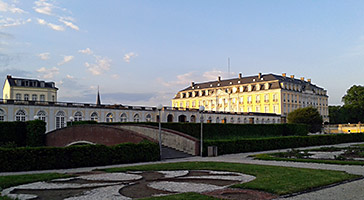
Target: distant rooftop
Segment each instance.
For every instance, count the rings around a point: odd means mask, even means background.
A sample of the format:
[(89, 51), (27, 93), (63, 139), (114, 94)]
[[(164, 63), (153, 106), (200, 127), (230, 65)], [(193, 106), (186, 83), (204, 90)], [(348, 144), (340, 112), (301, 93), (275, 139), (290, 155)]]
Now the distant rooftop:
[(53, 82), (46, 82), (41, 80), (33, 79), (16, 78), (11, 76), (12, 75), (7, 75), (7, 79), (10, 85), (10, 86), (27, 87), (47, 88), (51, 88), (59, 90), (55, 87), (55, 83)]

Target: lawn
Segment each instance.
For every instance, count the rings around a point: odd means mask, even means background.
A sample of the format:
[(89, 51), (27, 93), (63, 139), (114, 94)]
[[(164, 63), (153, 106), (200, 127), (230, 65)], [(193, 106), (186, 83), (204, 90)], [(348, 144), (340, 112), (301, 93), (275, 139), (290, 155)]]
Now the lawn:
[(215, 170), (239, 172), (255, 176), (257, 178), (250, 182), (242, 184), (237, 184), (231, 187), (238, 188), (254, 189), (268, 192), (279, 195), (288, 194), (306, 190), (343, 181), (360, 177), (359, 175), (354, 175), (339, 171), (321, 170), (298, 168), (273, 166), (257, 165), (232, 163), (214, 162), (183, 162), (179, 163), (175, 163), (157, 164), (116, 168), (105, 169), (104, 171), (109, 172), (143, 171), (174, 170)]

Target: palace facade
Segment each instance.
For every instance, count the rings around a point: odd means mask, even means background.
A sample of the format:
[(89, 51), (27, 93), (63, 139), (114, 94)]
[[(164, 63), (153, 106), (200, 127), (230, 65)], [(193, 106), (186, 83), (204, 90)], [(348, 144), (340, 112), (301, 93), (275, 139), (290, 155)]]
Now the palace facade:
[(172, 100), (172, 107), (182, 109), (198, 109), (202, 104), (206, 110), (218, 112), (257, 113), (268, 113), (280, 115), (284, 117), (289, 113), (297, 109), (311, 106), (317, 108), (319, 112), (322, 116), (324, 121), (329, 121), (328, 114), (328, 96), (326, 90), (311, 83), (311, 79), (304, 80), (304, 76), (297, 80), (293, 75), (287, 77), (285, 72), (281, 75), (269, 74), (264, 74), (259, 73), (258, 75), (244, 77), (240, 73), (238, 78), (222, 80), (220, 76), (216, 81), (197, 83), (192, 82), (190, 86), (178, 92)]
[[(217, 111), (206, 111), (199, 113), (198, 109), (163, 107), (160, 112), (156, 107), (134, 106), (130, 106), (118, 104), (110, 105), (101, 104), (99, 95), (97, 95), (97, 104), (68, 102), (61, 102), (57, 101), (57, 89), (53, 82), (46, 82), (34, 79), (14, 78), (8, 75), (4, 85), (3, 92), (9, 94), (0, 101), (0, 121), (24, 121), (38, 119), (45, 121), (47, 132), (67, 126), (67, 122), (72, 121), (92, 120), (100, 122), (158, 122), (159, 120), (162, 122), (201, 122), (201, 114), (205, 123), (276, 123), (282, 123), (281, 115), (270, 113), (241, 113)], [(42, 94), (46, 98), (41, 98)], [(54, 100), (51, 96), (54, 95)]]

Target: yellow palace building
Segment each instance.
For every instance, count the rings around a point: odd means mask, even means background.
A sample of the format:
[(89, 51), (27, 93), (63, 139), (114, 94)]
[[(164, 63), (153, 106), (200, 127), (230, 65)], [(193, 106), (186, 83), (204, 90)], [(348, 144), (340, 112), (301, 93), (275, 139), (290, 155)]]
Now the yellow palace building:
[(284, 72), (282, 75), (268, 74), (260, 74), (253, 76), (243, 77), (241, 72), (237, 78), (222, 80), (220, 76), (216, 81), (197, 83), (192, 82), (190, 86), (178, 92), (172, 100), (172, 106), (181, 109), (198, 109), (202, 104), (207, 111), (226, 112), (235, 112), (240, 113), (244, 112), (263, 113), (272, 113), (284, 116), (298, 108), (308, 107), (311, 106), (317, 108), (319, 112), (322, 116), (324, 121), (328, 121), (328, 96), (326, 90), (311, 83), (311, 79), (305, 80), (302, 76), (299, 80), (292, 75), (288, 78)]

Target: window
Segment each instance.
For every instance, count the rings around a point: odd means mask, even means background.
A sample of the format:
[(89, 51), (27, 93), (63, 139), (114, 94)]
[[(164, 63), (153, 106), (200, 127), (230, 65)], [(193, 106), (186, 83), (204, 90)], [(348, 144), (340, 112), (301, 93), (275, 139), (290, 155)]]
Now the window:
[(183, 102), (180, 102), (180, 107), (183, 107)]
[(274, 113), (278, 113), (279, 112), (278, 107), (278, 105), (274, 105), (273, 107), (273, 111)]
[(247, 112), (252, 112), (252, 106), (248, 106), (247, 108)]
[(134, 122), (139, 122), (140, 116), (139, 118), (139, 114), (135, 114), (133, 118), (134, 120)]
[(276, 102), (278, 101), (278, 95), (277, 94), (273, 94), (273, 101)]
[(24, 100), (27, 101), (29, 100), (29, 94), (24, 94)]
[(16, 100), (21, 100), (21, 94), (17, 93), (19, 94), (16, 94)]
[(151, 122), (151, 116), (152, 115), (148, 114), (146, 116), (146, 122)]
[(248, 100), (247, 98), (248, 103), (252, 103), (252, 96), (248, 96)]
[(112, 113), (108, 113), (106, 116), (106, 122), (113, 122), (113, 114)]
[(256, 103), (260, 103), (260, 95), (256, 95)]
[(46, 122), (46, 112), (44, 111), (39, 111), (37, 114), (39, 120), (41, 120), (45, 122)]
[(240, 116), (237, 120), (237, 124), (238, 122), (240, 125), (241, 121), (241, 119)]
[(37, 94), (33, 94), (32, 97), (32, 101), (37, 101)]
[(234, 123), (234, 118), (232, 117), (231, 116), (230, 123)]
[(256, 106), (256, 107), (255, 111), (258, 112), (260, 112), (260, 106)]
[(196, 102), (194, 100), (192, 103), (192, 107), (195, 107), (196, 106)]
[(65, 113), (63, 111), (59, 111), (58, 113), (57, 111), (56, 118), (56, 129), (62, 128), (65, 127), (66, 123), (65, 122)]
[(240, 99), (240, 103), (243, 104), (244, 102), (244, 98), (242, 96)]
[(52, 96), (52, 100), (54, 103), (55, 99), (55, 96), (53, 94)]
[(286, 94), (283, 94), (283, 100), (285, 103), (286, 99)]
[(0, 109), (0, 121), (5, 121), (5, 114), (4, 110)]
[(265, 113), (269, 113), (269, 106), (265, 106)]
[(220, 120), (218, 116), (216, 119), (216, 123), (220, 123)]
[(40, 95), (40, 101), (45, 101), (45, 95)]
[(265, 102), (269, 102), (269, 94), (265, 94), (264, 99)]
[(190, 107), (189, 106), (189, 101), (187, 101), (186, 104), (186, 108)]
[(120, 121), (123, 122), (127, 122), (127, 116), (124, 112), (120, 117)]
[(90, 117), (91, 121), (98, 121), (98, 116), (97, 112), (93, 112)]
[(21, 110), (20, 110), (16, 112), (16, 115), (15, 120), (18, 121), (26, 121), (26, 116), (25, 111)]
[(74, 117), (74, 121), (82, 121), (82, 113), (78, 111), (78, 112), (75, 113)]

